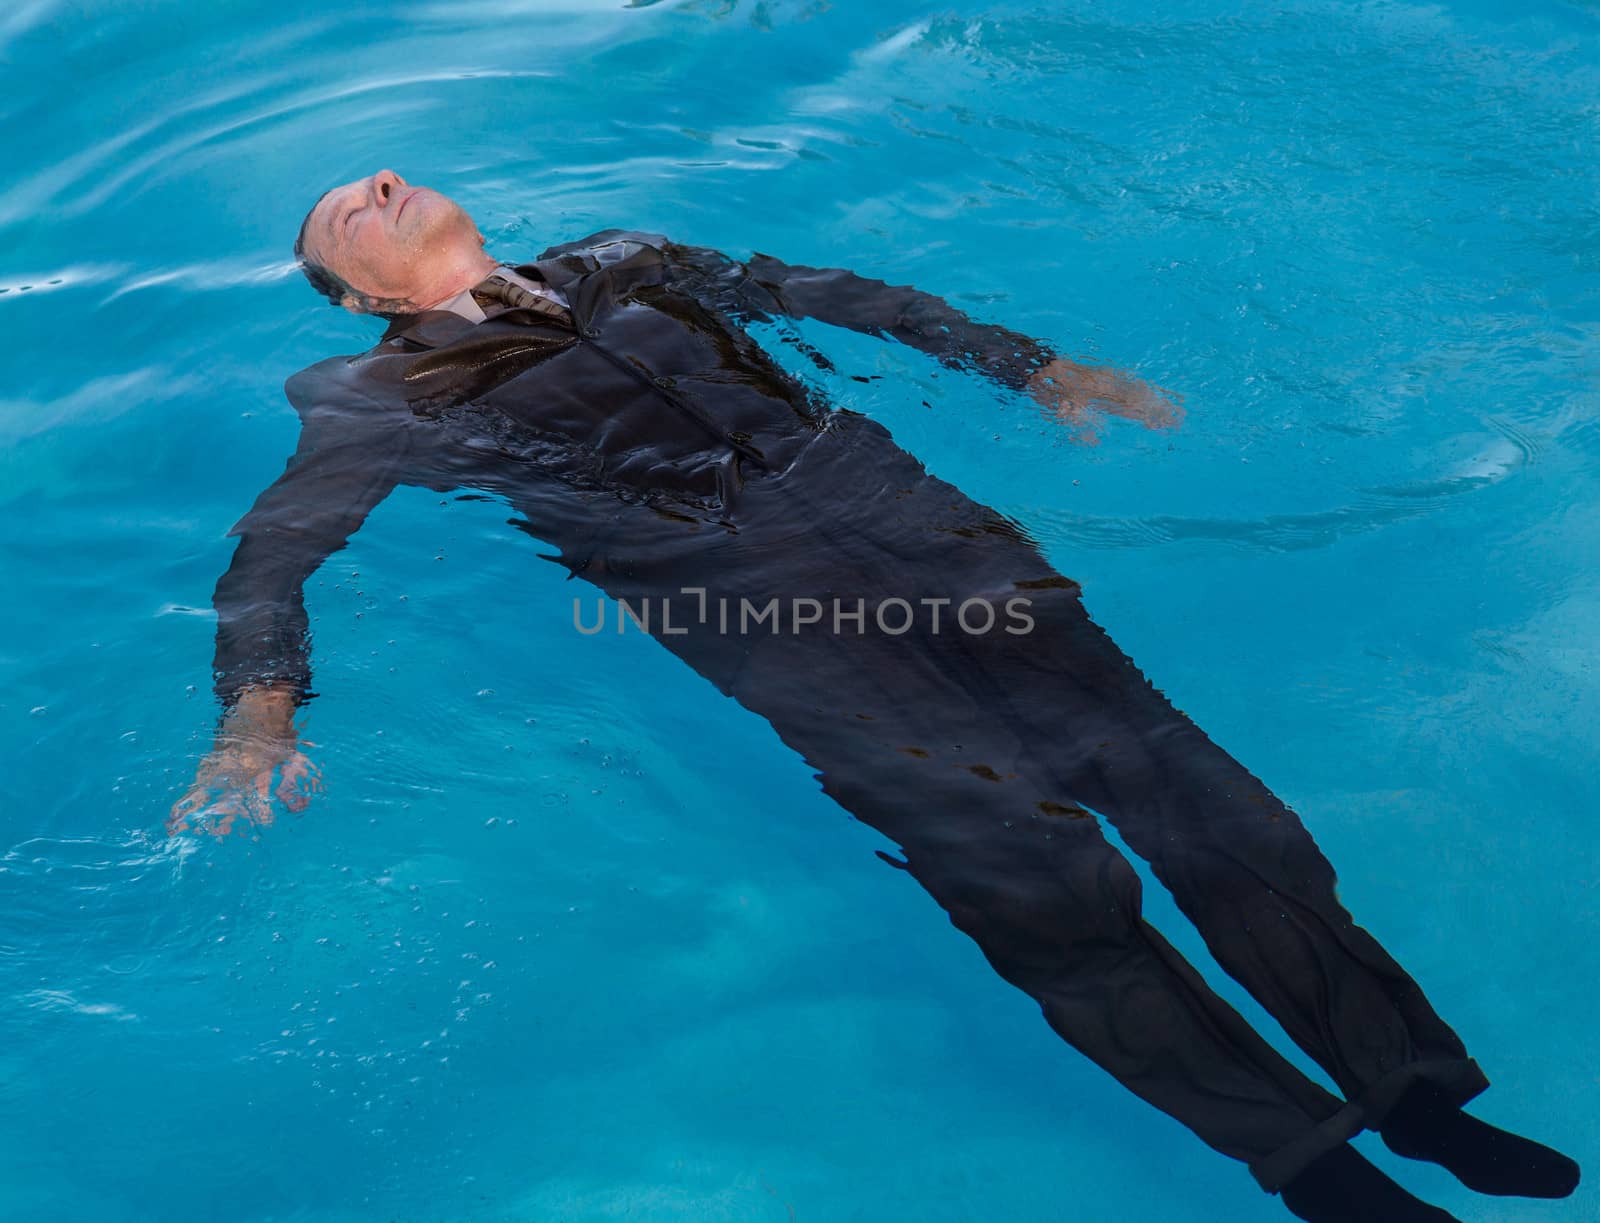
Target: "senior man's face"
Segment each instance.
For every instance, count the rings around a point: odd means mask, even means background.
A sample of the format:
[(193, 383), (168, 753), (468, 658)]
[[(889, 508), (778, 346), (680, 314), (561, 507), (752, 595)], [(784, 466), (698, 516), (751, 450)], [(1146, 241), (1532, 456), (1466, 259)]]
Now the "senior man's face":
[(466, 211), (447, 197), (431, 189), (410, 184), (388, 169), (328, 191), (316, 205), (306, 227), (304, 247), (307, 257), (325, 266), (366, 297), (428, 304), (433, 287), (465, 258), (480, 256), (484, 240)]

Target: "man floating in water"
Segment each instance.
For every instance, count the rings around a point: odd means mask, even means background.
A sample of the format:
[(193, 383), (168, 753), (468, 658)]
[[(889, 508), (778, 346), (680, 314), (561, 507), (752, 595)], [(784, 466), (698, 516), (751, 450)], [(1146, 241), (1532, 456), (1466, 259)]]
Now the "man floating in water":
[[(488, 256), (473, 220), (448, 198), (385, 171), (327, 192), (307, 216), (295, 249), (312, 284), (345, 309), (387, 317), (389, 330), (367, 354), (323, 360), (287, 382), (303, 431), (287, 469), (237, 525), (238, 550), (217, 588), (217, 692), (226, 710), (216, 745), (169, 822), (173, 830), (269, 818), (273, 793), (297, 810), (317, 784), (293, 723), (311, 688), (303, 583), (397, 484), (503, 495), (567, 570), (634, 608), (672, 602), (648, 627), (662, 644), (776, 729), (844, 808), (901, 847), (885, 860), (911, 874), (1067, 1041), (1218, 1151), (1246, 1163), (1260, 1185), (1314, 1223), (1406, 1223), (1451, 1217), (1405, 1192), (1346, 1142), (1371, 1128), (1398, 1154), (1439, 1163), (1481, 1193), (1562, 1197), (1578, 1183), (1574, 1161), (1461, 1111), (1489, 1082), (1414, 982), (1338, 902), (1333, 871), (1295, 814), (1161, 696), (1084, 611), (1077, 585), (1054, 570), (1016, 524), (931, 475), (870, 418), (831, 408), (774, 362), (744, 329), (749, 322), (804, 317), (899, 341), (1039, 399), (1073, 419), (1090, 403), (1158, 425), (1176, 419), (1169, 402), (1131, 378), (1057, 358), (1035, 340), (970, 318), (926, 292), (758, 255), (744, 262), (649, 235), (608, 231), (509, 267)], [(1175, 897), (1215, 957), (1333, 1079), (1338, 1097), (1282, 1059), (1142, 917), (1139, 876), (1104, 836), (1095, 816), (1107, 819)], [(726, 608), (780, 617), (775, 629)]]

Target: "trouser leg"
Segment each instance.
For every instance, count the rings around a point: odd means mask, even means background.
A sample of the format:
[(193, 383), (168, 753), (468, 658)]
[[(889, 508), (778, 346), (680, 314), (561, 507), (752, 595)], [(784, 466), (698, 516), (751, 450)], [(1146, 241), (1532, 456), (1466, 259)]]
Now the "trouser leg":
[(1420, 988), (1368, 932), (1356, 924), (1337, 898), (1335, 873), (1296, 814), (1161, 696), (1080, 608), (1075, 598), (1064, 595), (1036, 606), (1036, 630), (1025, 639), (968, 641), (969, 681), (990, 692), (1027, 692), (1025, 701), (1007, 701), (1008, 714), (1027, 743), (1036, 777), (1105, 816), (1172, 894), (1220, 964), (1278, 1020), (1292, 1039), (1324, 1068), (1374, 1129), (1409, 1083), (1426, 1078), (1460, 1103), (1483, 1091), (1488, 1082), (1454, 1031), (1436, 1014)]
[(1027, 749), (999, 708), (965, 684), (961, 668), (934, 643), (822, 634), (807, 639), (777, 638), (750, 643), (729, 690), (764, 716), (817, 770), (824, 789), (852, 814), (900, 844), (908, 870), (976, 943), (1001, 976), (1036, 999), (1054, 1030), (1131, 1090), (1185, 1125), (1210, 1146), (1247, 1163), (1264, 1186), (1274, 1191), (1308, 1162), (1358, 1131), (1359, 1119), (1277, 1054), (1142, 917), (1139, 877), (1087, 813), (1069, 807), (1027, 777)]
[(836, 773), (825, 773), (825, 786), (849, 808), (870, 821), (895, 829), (907, 869), (976, 944), (999, 975), (1038, 1001), (1045, 1019), (1059, 1035), (1137, 1095), (1185, 1125), (1213, 1149), (1249, 1164), (1267, 1188), (1275, 1190), (1309, 1160), (1347, 1139), (1360, 1125), (1338, 1099), (1306, 1078), (1265, 1042), (1141, 916), (1141, 885), (1136, 873), (1086, 813), (1043, 815), (1039, 796), (1020, 780), (935, 779), (943, 761), (930, 759), (923, 784), (901, 788), (903, 800), (941, 806), (941, 819), (886, 814)]

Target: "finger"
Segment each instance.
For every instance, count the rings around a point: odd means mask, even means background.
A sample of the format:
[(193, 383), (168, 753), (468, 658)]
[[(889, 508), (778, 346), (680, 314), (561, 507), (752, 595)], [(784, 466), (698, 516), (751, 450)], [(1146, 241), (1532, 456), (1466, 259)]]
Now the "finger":
[(322, 785), (322, 770), (319, 764), (303, 753), (296, 753), (292, 762), (296, 775), (297, 781), (308, 788), (320, 790)]
[(1064, 418), (1063, 423), (1068, 426), (1068, 441), (1076, 446), (1094, 447), (1100, 445), (1101, 437), (1094, 418), (1086, 414), (1069, 419)]
[(172, 807), (165, 823), (166, 833), (171, 836), (192, 830), (193, 825), (192, 818), (209, 795), (204, 787), (193, 787)]
[(1149, 429), (1165, 429), (1174, 427), (1181, 416), (1181, 412), (1158, 388), (1142, 387), (1128, 399), (1128, 414)]
[(229, 794), (220, 798), (207, 812), (211, 817), (207, 830), (214, 837), (220, 840), (231, 833), (234, 823), (243, 812), (243, 799), (237, 794)]
[(298, 771), (292, 773), (286, 768), (276, 792), (277, 797), (287, 810), (297, 814), (303, 812), (309, 804), (311, 796), (305, 779)]
[(174, 811), (181, 811), (186, 814), (190, 813), (195, 808), (202, 804), (209, 795), (209, 790), (207, 786), (197, 784), (192, 786), (173, 807)]
[(298, 813), (304, 809), (309, 797), (305, 792), (309, 769), (307, 760), (301, 753), (297, 753), (285, 761), (280, 771), (280, 780), (275, 792), (277, 798), (290, 811)]
[(246, 815), (254, 823), (261, 826), (270, 825), (274, 819), (271, 800), (273, 771), (269, 769), (257, 774), (252, 791), (246, 801)]

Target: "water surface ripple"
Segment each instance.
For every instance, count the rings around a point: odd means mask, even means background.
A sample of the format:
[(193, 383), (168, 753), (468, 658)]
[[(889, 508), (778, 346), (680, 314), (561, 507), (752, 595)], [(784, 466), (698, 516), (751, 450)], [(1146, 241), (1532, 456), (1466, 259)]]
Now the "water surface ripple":
[[(507, 259), (614, 224), (912, 283), (1074, 353), (1128, 367), (1183, 396), (1188, 420), (1172, 435), (1104, 421), (1090, 446), (1013, 397), (896, 347), (811, 325), (762, 331), (780, 359), (842, 406), (879, 417), (935, 471), (1012, 516), (1079, 582), (1094, 613), (1179, 705), (1299, 809), (1340, 871), (1342, 897), (1420, 979), (1496, 1081), (1481, 1112), (1597, 1161), (1592, 1078), (1597, 852), (1589, 814), (1596, 771), (1600, 412), (1600, 14), (1559, 0), (919, 5), (895, 0), (463, 0), (459, 2), (19, 0), (0, 13), (0, 317), (8, 331), (0, 393), (0, 743), (0, 1216), (110, 1223), (1061, 1218), (1211, 1222), (1286, 1218), (1244, 1175), (1070, 1053), (822, 795), (802, 762), (647, 639), (574, 637), (567, 588), (497, 503), (402, 490), (309, 585), (321, 696), (307, 717), (328, 791), (306, 814), (227, 842), (166, 841), (160, 822), (210, 740), (210, 591), (232, 548), (225, 533), (294, 448), (283, 379), (315, 359), (368, 346), (373, 329), (316, 304), (289, 260), (295, 227), (322, 189), (384, 165), (459, 197)], [(1467, 1220), (1557, 1218), (1406, 1168), (1407, 1181)], [(1148, 879), (1149, 915), (1199, 964), (1200, 942)], [(1215, 971), (1211, 979), (1282, 1046), (1280, 1033)], [(818, 372), (796, 339), (830, 353), (838, 372)]]

